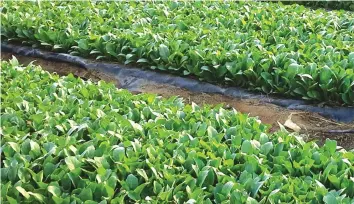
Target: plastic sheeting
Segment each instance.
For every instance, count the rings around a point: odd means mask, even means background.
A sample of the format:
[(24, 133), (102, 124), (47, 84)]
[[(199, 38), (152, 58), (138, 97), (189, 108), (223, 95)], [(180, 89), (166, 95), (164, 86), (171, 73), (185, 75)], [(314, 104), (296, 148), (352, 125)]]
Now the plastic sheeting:
[(36, 57), (48, 60), (64, 62), (75, 64), (83, 68), (102, 72), (115, 77), (120, 83), (122, 88), (132, 91), (137, 91), (142, 86), (150, 83), (159, 84), (166, 84), (196, 92), (216, 94), (220, 94), (239, 99), (254, 99), (284, 107), (288, 109), (308, 111), (318, 113), (322, 116), (342, 122), (354, 122), (354, 107), (321, 107), (311, 104), (307, 101), (295, 99), (291, 99), (277, 98), (248, 91), (245, 89), (237, 87), (226, 87), (226, 88), (189, 78), (185, 78), (164, 73), (156, 72), (149, 70), (145, 70), (141, 68), (134, 68), (112, 63), (99, 62), (72, 55), (61, 53), (56, 53), (44, 51), (34, 48), (23, 46), (14, 45), (2, 42), (1, 47), (2, 51), (9, 52), (16, 54), (33, 57)]

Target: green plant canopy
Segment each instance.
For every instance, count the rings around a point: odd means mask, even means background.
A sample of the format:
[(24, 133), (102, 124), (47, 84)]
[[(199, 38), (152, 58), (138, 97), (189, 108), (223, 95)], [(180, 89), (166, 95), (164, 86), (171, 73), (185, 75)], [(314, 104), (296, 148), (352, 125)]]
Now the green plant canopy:
[(1, 36), (8, 41), (15, 41), (42, 47), (60, 52), (67, 52), (75, 55), (88, 56), (98, 59), (106, 58), (128, 64), (133, 63), (143, 67), (170, 72), (181, 75), (190, 75), (209, 82), (234, 86), (242, 86), (253, 90), (339, 105), (354, 105), (354, 13), (349, 11), (327, 11), (322, 9), (314, 10), (296, 4), (284, 5), (280, 3), (250, 2), (148, 2), (80, 1), (74, 2), (58, 1), (4, 1), (1, 10)]
[(63, 77), (44, 71), (32, 65), (26, 67), (20, 66), (15, 58), (10, 61), (1, 61), (1, 203), (56, 203), (60, 204), (79, 203), (91, 204), (98, 203), (186, 203), (329, 203), (354, 203), (354, 153), (337, 147), (335, 141), (327, 140), (324, 146), (319, 147), (313, 142), (305, 142), (297, 135), (288, 133), (284, 130), (273, 133), (268, 133), (268, 128), (257, 119), (240, 113), (235, 110), (224, 110), (221, 105), (213, 107), (184, 104), (182, 99), (174, 97), (166, 99), (150, 94), (134, 95), (125, 90), (115, 88), (113, 84), (102, 82), (96, 84), (90, 81), (84, 81), (71, 75)]

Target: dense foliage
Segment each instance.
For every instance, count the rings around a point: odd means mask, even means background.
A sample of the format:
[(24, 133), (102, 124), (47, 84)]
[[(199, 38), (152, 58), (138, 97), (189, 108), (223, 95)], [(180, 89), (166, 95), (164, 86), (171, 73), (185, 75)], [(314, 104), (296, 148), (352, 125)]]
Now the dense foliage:
[(324, 1), (282, 1), (282, 3), (287, 4), (292, 4), (294, 3), (299, 4), (310, 7), (315, 8), (335, 9), (341, 9), (350, 11), (354, 11), (354, 1), (348, 0), (326, 0)]
[(283, 130), (272, 134), (267, 132), (267, 127), (255, 118), (249, 117), (234, 110), (225, 110), (221, 106), (211, 107), (200, 107), (195, 104), (186, 105), (178, 98), (163, 99), (154, 95), (143, 94), (133, 95), (127, 91), (116, 89), (113, 84), (100, 83), (96, 84), (72, 76), (62, 77), (48, 73), (34, 66), (21, 67), (15, 58), (10, 61), (1, 63), (1, 154), (1, 198), (3, 203), (112, 203), (135, 202), (155, 203), (165, 201), (196, 203), (218, 203), (231, 201), (231, 203), (277, 203), (281, 202), (342, 203), (354, 203), (354, 154), (336, 146), (336, 142), (327, 140), (324, 146), (319, 147), (313, 142), (306, 143), (300, 137), (287, 133)]
[(79, 55), (113, 59), (126, 63), (136, 63), (143, 66), (184, 75), (191, 75), (210, 82), (241, 86), (268, 93), (275, 93), (312, 100), (351, 105), (354, 105), (354, 12), (313, 10), (295, 4), (289, 5), (261, 2), (230, 2), (226, 3), (210, 2), (176, 2), (150, 3), (101, 1), (97, 2), (81, 1), (77, 2), (45, 1), (25, 2), (5, 1), (2, 8), (1, 32), (3, 39), (19, 41), (37, 46), (44, 46), (53, 50)]

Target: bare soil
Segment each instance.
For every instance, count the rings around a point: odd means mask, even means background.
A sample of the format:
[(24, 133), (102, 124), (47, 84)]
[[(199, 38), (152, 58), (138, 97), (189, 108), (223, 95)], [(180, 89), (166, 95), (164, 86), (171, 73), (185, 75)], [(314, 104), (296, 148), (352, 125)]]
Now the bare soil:
[[(290, 110), (271, 104), (252, 99), (236, 99), (226, 96), (218, 94), (195, 93), (178, 87), (164, 84), (149, 83), (141, 86), (138, 92), (147, 93), (154, 93), (166, 97), (175, 96), (177, 95), (184, 98), (185, 102), (189, 103), (193, 102), (200, 105), (208, 104), (213, 105), (223, 103), (226, 108), (235, 108), (238, 112), (246, 113), (252, 116), (258, 117), (262, 122), (271, 126), (270, 131), (273, 132), (280, 128), (279, 123), (283, 124), (291, 117), (292, 124), (294, 124), (300, 128), (299, 132), (305, 136), (305, 139), (313, 140), (317, 140), (319, 144), (323, 144), (327, 137), (328, 138), (336, 140), (338, 144), (346, 149), (354, 149), (354, 133), (348, 133), (334, 132), (332, 131), (354, 130), (354, 122), (350, 123), (342, 123), (330, 120), (321, 116), (321, 115), (314, 113), (302, 111)], [(95, 71), (90, 71), (68, 63), (43, 60), (44, 59), (15, 55), (19, 62), (25, 65), (33, 61), (35, 65), (39, 65), (44, 69), (50, 72), (55, 72), (61, 75), (73, 74), (84, 79), (90, 79), (93, 81), (97, 81), (102, 80), (112, 82), (118, 87), (120, 87), (119, 81), (113, 77), (104, 73)], [(1, 52), (1, 60), (11, 59), (13, 54)], [(288, 130), (293, 131), (294, 127)]]

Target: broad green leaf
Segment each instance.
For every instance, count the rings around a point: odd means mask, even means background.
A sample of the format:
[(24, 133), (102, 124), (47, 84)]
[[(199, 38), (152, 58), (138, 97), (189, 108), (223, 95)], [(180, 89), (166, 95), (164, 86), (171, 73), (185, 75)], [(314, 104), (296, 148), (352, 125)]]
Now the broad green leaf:
[(253, 148), (251, 142), (247, 140), (245, 140), (242, 144), (241, 148), (241, 152), (248, 154), (251, 154), (253, 150)]
[(326, 196), (323, 197), (323, 202), (327, 204), (336, 204), (338, 203), (336, 197), (333, 192), (329, 192)]
[(207, 130), (207, 131), (209, 138), (213, 138), (217, 140), (218, 140), (217, 137), (218, 134), (216, 130), (211, 126), (209, 126)]
[(162, 190), (163, 188), (161, 184), (160, 184), (156, 181), (154, 181), (153, 184), (153, 190), (155, 194), (159, 194)]
[(137, 195), (139, 194), (133, 191), (129, 191), (131, 192), (128, 192), (128, 197), (132, 199), (133, 200), (137, 201), (141, 199), (139, 195)]
[(230, 181), (225, 184), (224, 185), (222, 188), (221, 194), (222, 193), (224, 195), (228, 195), (231, 191), (234, 185), (234, 182)]
[(147, 183), (149, 181), (149, 179), (144, 169), (137, 169), (136, 172), (137, 170), (138, 174), (144, 178)]
[(34, 197), (34, 198), (42, 203), (44, 202), (44, 196), (38, 193), (37, 193), (27, 192)]
[(114, 149), (113, 150), (113, 160), (117, 162), (118, 161), (123, 161), (125, 157), (125, 148), (123, 147), (119, 147)]
[(159, 53), (161, 57), (164, 61), (168, 61), (168, 58), (170, 54), (169, 48), (165, 45), (164, 44), (160, 44), (159, 49)]
[(93, 200), (93, 193), (91, 189), (89, 188), (85, 188), (80, 192), (81, 193), (77, 196), (83, 201)]
[(49, 185), (51, 186), (48, 186), (48, 191), (54, 196), (59, 197), (61, 195), (61, 191), (59, 187), (53, 185)]
[(76, 168), (80, 168), (81, 166), (81, 164), (79, 160), (74, 156), (70, 156), (66, 158), (65, 157), (65, 162), (68, 167), (70, 171), (74, 171)]
[(325, 146), (326, 149), (332, 154), (336, 151), (337, 143), (335, 140), (332, 140), (326, 139)]
[(320, 71), (320, 79), (321, 83), (326, 84), (329, 82), (332, 77), (332, 73), (331, 69), (327, 66), (324, 66)]
[(16, 190), (20, 192), (26, 199), (29, 199), (30, 198), (30, 194), (23, 188), (20, 186), (16, 186)]
[(17, 144), (13, 142), (8, 142), (8, 146), (9, 144), (13, 150), (19, 153), (20, 151), (20, 146)]
[(266, 155), (273, 149), (273, 145), (272, 142), (266, 142), (266, 143), (262, 145), (260, 151), (261, 149), (261, 154), (262, 152), (265, 156)]
[(126, 180), (127, 183), (130, 189), (133, 190), (138, 186), (139, 182), (138, 183), (138, 178), (132, 174), (129, 174)]
[(209, 170), (205, 170), (200, 172), (199, 173), (197, 180), (197, 184), (198, 186), (202, 186), (209, 172)]
[(13, 198), (9, 196), (6, 196), (7, 201), (11, 204), (17, 204), (18, 202)]
[(248, 197), (246, 201), (246, 204), (258, 204), (257, 200), (251, 197)]
[(88, 50), (89, 48), (89, 47), (88, 43), (86, 39), (80, 39), (78, 42), (79, 49), (80, 48), (84, 50)]

